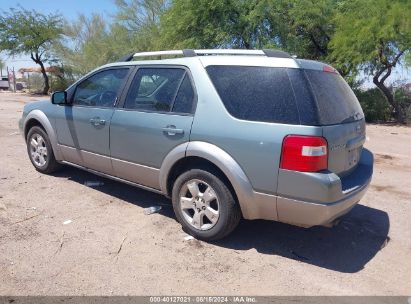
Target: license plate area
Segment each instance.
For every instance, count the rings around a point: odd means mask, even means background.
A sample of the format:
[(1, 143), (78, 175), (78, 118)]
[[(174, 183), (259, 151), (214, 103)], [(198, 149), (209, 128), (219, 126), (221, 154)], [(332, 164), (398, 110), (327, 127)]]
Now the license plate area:
[(358, 148), (353, 148), (349, 150), (348, 149), (348, 154), (346, 166), (346, 169), (349, 169), (357, 165), (357, 164), (359, 160), (362, 147), (356, 147)]

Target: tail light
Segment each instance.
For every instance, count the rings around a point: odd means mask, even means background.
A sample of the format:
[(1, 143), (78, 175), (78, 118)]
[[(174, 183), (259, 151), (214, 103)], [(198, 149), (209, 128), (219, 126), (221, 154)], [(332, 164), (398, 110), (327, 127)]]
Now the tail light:
[(327, 142), (324, 137), (313, 136), (289, 135), (283, 139), (280, 168), (297, 171), (308, 172), (315, 172), (327, 169), (328, 164), (327, 149)]
[(323, 65), (323, 72), (332, 73), (337, 73), (337, 72), (333, 67), (325, 65), (324, 67)]

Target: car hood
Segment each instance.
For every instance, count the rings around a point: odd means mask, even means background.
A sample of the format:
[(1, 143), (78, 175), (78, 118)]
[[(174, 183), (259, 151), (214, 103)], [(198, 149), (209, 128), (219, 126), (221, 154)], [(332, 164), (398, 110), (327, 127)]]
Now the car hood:
[(28, 112), (29, 112), (35, 109), (41, 109), (50, 105), (52, 105), (51, 104), (50, 100), (40, 100), (42, 101), (37, 101), (28, 103), (24, 106), (24, 110)]

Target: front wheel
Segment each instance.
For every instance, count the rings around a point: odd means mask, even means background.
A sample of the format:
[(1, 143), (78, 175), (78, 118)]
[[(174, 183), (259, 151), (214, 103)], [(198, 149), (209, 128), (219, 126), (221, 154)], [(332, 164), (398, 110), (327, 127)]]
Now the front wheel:
[(241, 211), (230, 190), (218, 175), (201, 169), (191, 169), (178, 177), (174, 184), (172, 194), (172, 200), (174, 211), (178, 220), (186, 232), (198, 239), (209, 241), (220, 239), (232, 232), (238, 224), (241, 217)]
[(60, 166), (55, 159), (51, 144), (46, 132), (41, 128), (37, 126), (33, 126), (29, 131), (27, 137), (27, 150), (30, 160), (35, 168), (42, 173), (51, 173), (57, 170)]

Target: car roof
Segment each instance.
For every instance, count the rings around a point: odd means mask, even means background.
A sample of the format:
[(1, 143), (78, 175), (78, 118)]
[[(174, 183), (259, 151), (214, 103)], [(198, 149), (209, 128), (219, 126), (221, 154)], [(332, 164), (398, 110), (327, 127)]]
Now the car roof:
[[(99, 68), (120, 66), (141, 65), (183, 65), (200, 64), (204, 67), (211, 65), (261, 66), (270, 67), (299, 68), (317, 70), (322, 70), (326, 66), (331, 67), (324, 63), (318, 61), (302, 59), (297, 59), (296, 56), (292, 56), (284, 52), (276, 50), (260, 50), (228, 49), (213, 49), (209, 50), (177, 50), (133, 53), (126, 55), (118, 62), (110, 63)], [(134, 59), (160, 57), (163, 56), (182, 56), (184, 57), (173, 58), (141, 60)]]

